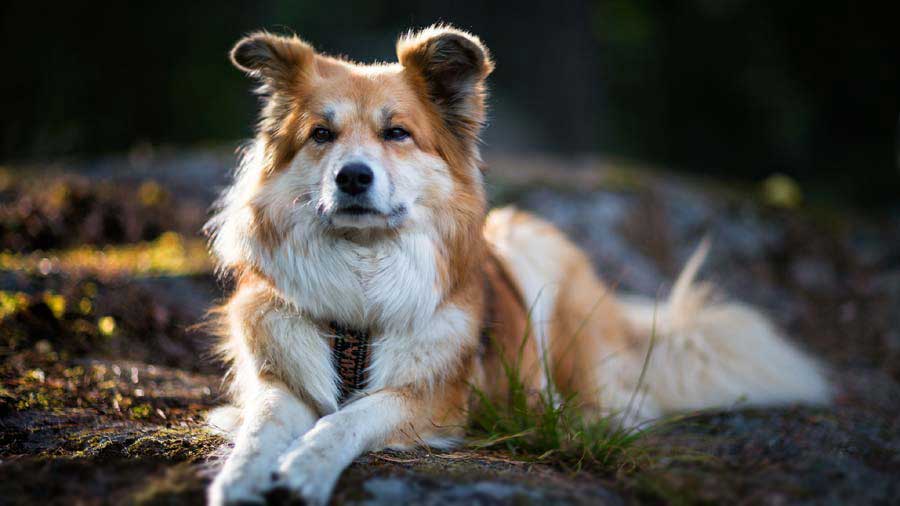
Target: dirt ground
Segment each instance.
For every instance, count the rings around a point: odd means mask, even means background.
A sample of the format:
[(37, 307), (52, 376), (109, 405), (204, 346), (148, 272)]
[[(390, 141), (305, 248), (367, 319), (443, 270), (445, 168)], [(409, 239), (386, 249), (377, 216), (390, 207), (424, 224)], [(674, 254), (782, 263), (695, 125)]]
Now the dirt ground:
[[(608, 160), (489, 156), (489, 188), (495, 205), (514, 203), (554, 221), (590, 252), (599, 273), (622, 290), (652, 295), (665, 290), (699, 240), (709, 233), (715, 246), (703, 276), (720, 284), (722, 294), (762, 306), (795, 340), (827, 363), (837, 393), (832, 406), (818, 408), (744, 409), (692, 414), (651, 436), (650, 445), (674, 449), (635, 469), (601, 472), (578, 471), (504, 452), (464, 448), (451, 452), (382, 452), (362, 457), (346, 472), (336, 490), (333, 504), (835, 504), (899, 504), (900, 490), (900, 210), (865, 215), (803, 204), (790, 181), (772, 181), (767, 188), (711, 183)], [(7, 167), (0, 171), (0, 461), (0, 504), (137, 504), (182, 505), (203, 503), (203, 490), (220, 457), (223, 441), (203, 428), (203, 413), (220, 402), (220, 369), (208, 353), (210, 337), (194, 326), (228, 288), (215, 280), (198, 230), (233, 161), (230, 153), (214, 151), (161, 152), (41, 167)]]

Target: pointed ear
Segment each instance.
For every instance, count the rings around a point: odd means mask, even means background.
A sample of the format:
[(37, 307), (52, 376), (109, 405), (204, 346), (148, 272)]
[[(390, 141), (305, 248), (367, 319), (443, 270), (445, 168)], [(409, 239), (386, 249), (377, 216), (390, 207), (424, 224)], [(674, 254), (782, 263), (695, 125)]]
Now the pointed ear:
[(235, 45), (230, 54), (231, 61), (236, 67), (249, 75), (262, 81), (266, 84), (277, 86), (290, 84), (313, 66), (314, 49), (296, 36), (287, 37), (273, 35), (266, 32), (256, 32), (242, 39)]
[(398, 60), (416, 88), (422, 91), (425, 98), (436, 106), (451, 131), (465, 140), (475, 140), (485, 119), (485, 103), (486, 93), (484, 81), (494, 68), (487, 49), (476, 36), (447, 26), (434, 26), (415, 33), (411, 32), (397, 41)]

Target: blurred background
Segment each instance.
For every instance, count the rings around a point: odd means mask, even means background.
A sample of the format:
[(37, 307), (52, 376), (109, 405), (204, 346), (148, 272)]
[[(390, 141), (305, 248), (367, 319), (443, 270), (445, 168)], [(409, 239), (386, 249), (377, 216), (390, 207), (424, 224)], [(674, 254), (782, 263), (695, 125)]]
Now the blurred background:
[(493, 52), (498, 66), (492, 79), (493, 111), (485, 139), (487, 152), (540, 152), (569, 156), (592, 153), (635, 159), (675, 170), (753, 182), (779, 172), (797, 179), (810, 198), (871, 208), (891, 204), (900, 194), (896, 139), (900, 94), (900, 4), (889, 2), (698, 0), (667, 2), (647, 0), (451, 2), (348, 0), (336, 2), (281, 0), (230, 2), (199, 0), (190, 2), (67, 2), (50, 7), (44, 2), (5, 2), (1, 8), (5, 76), (0, 81), (4, 112), (0, 136), (0, 161), (44, 160), (128, 151), (136, 146), (230, 145), (251, 135), (256, 106), (248, 81), (229, 65), (225, 53), (242, 34), (258, 28), (298, 33), (323, 51), (364, 61), (393, 60), (395, 36), (405, 29), (444, 20), (480, 35)]
[[(691, 445), (683, 459), (666, 457), (634, 472), (594, 470), (598, 480), (553, 467), (554, 451), (530, 457), (513, 447), (466, 451), (451, 461), (438, 454), (372, 457), (371, 465), (353, 466), (336, 504), (598, 504), (896, 504), (900, 481), (900, 182), (897, 141), (900, 98), (900, 2), (697, 0), (442, 2), (363, 0), (320, 2), (278, 0), (161, 2), (0, 2), (0, 47), (4, 48), (0, 93), (0, 503), (14, 505), (203, 505), (209, 466), (223, 441), (205, 429), (205, 412), (222, 401), (222, 368), (210, 355), (213, 338), (202, 324), (210, 307), (231, 289), (229, 279), (217, 277), (200, 230), (235, 161), (235, 146), (252, 135), (258, 106), (251, 82), (229, 64), (226, 53), (243, 34), (258, 29), (300, 34), (322, 51), (364, 61), (395, 60), (394, 41), (405, 30), (444, 21), (479, 34), (494, 53), (490, 124), (485, 133), (486, 182), (492, 205), (514, 204), (554, 223), (585, 250), (601, 276), (618, 290), (657, 297), (665, 293), (702, 237), (713, 236), (714, 248), (701, 276), (720, 287), (720, 294), (759, 306), (799, 344), (827, 364), (836, 394), (832, 407), (714, 412), (652, 435), (653, 450)], [(495, 500), (489, 490), (513, 494)]]

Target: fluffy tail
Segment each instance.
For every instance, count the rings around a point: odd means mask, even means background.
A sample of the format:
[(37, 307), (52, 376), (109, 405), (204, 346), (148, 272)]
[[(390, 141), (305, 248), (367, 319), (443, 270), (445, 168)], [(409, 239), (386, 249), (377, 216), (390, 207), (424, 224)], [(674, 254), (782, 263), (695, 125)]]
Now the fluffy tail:
[(787, 340), (765, 316), (750, 306), (738, 303), (719, 303), (711, 300), (711, 285), (696, 282), (696, 276), (709, 250), (709, 240), (704, 240), (690, 259), (674, 285), (667, 301), (657, 304), (651, 299), (636, 297), (621, 297), (621, 306), (627, 320), (641, 342), (653, 343), (651, 349), (641, 394), (643, 408), (638, 416), (739, 405), (776, 405), (790, 403), (824, 403), (830, 399), (830, 390), (820, 365)]

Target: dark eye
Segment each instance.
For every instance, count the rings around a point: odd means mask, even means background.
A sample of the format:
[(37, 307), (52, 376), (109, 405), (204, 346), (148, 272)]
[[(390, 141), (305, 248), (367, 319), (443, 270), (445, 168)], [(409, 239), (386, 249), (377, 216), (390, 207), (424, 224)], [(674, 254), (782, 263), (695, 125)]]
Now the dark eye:
[(409, 132), (402, 128), (398, 127), (394, 127), (387, 129), (383, 132), (383, 136), (385, 140), (396, 141), (400, 141), (410, 137)]
[(322, 127), (316, 127), (312, 132), (311, 138), (317, 143), (321, 144), (333, 141), (334, 139), (334, 133), (330, 130), (326, 128)]

